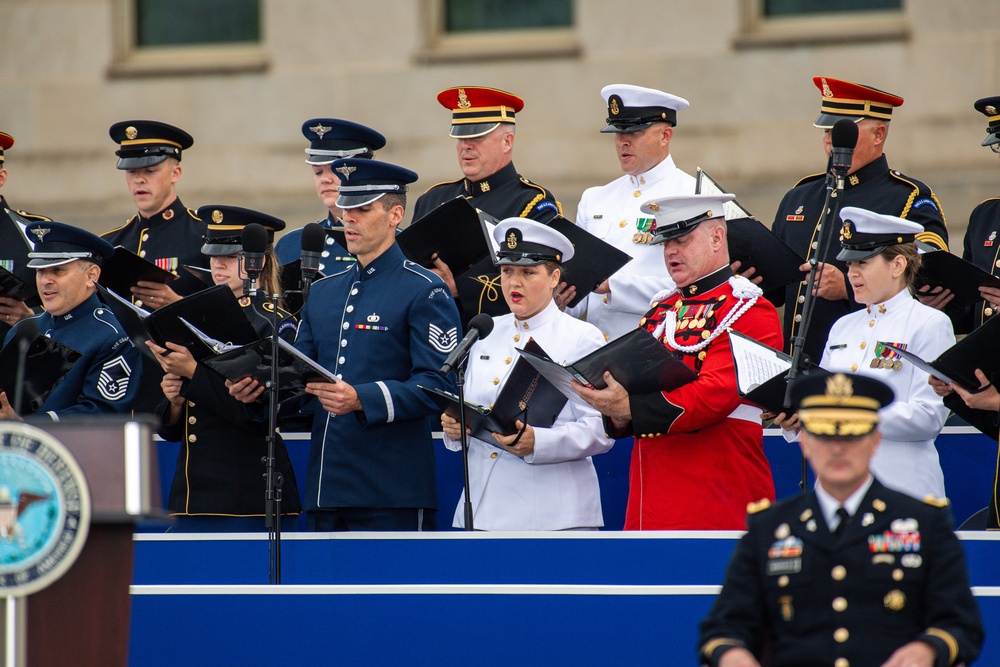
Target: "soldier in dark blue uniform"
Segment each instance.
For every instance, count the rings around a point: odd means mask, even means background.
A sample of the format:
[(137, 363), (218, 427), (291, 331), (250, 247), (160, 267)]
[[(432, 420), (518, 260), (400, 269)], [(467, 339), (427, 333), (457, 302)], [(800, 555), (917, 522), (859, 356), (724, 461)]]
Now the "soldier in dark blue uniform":
[[(458, 341), (459, 321), (453, 298), (442, 281), (431, 272), (405, 259), (395, 240), (396, 229), (404, 216), (406, 186), (418, 177), (409, 170), (373, 160), (345, 159), (331, 165), (342, 181), (337, 205), (344, 210), (345, 237), (349, 251), (358, 258), (357, 264), (316, 282), (302, 312), (296, 347), (340, 378), (338, 383), (310, 382), (306, 391), (320, 403), (313, 420), (305, 502), (311, 530), (433, 530), (437, 498), (432, 432), (439, 410), (419, 387), (453, 390), (452, 383), (436, 373)], [(248, 402), (260, 395), (261, 388), (250, 378), (232, 386), (231, 393)]]
[[(327, 229), (342, 229), (341, 218), (342, 212), (336, 205), (340, 180), (330, 167), (331, 162), (344, 158), (373, 158), (376, 151), (384, 147), (386, 142), (384, 136), (371, 128), (349, 121), (330, 118), (315, 118), (303, 122), (302, 133), (311, 143), (305, 150), (307, 157), (306, 162), (311, 166), (317, 195), (328, 210), (326, 217), (317, 222)], [(319, 268), (323, 274), (331, 276), (356, 260), (343, 246), (328, 235)], [(280, 264), (284, 265), (301, 258), (301, 228), (286, 232), (279, 240), (275, 249)]]
[(698, 656), (711, 667), (758, 667), (769, 654), (771, 667), (836, 667), (889, 665), (939, 667), (971, 663), (982, 648), (984, 633), (977, 604), (971, 592), (963, 548), (954, 533), (947, 500), (929, 497), (923, 502), (883, 486), (870, 472), (868, 464), (879, 444), (878, 409), (892, 401), (892, 391), (876, 379), (860, 376), (819, 374), (801, 377), (792, 390), (803, 429), (801, 446), (817, 477), (815, 489), (771, 507), (767, 501), (751, 505), (747, 532), (738, 545), (730, 563), (722, 591), (701, 627)]
[[(23, 228), (31, 221), (48, 221), (47, 217), (15, 210), (1, 194), (0, 196), (0, 267), (2, 267), (30, 286), (34, 284), (34, 271), (27, 267), (29, 253), (33, 248)], [(19, 320), (34, 314), (31, 308), (22, 301), (10, 296), (0, 296), (0, 335), (5, 335)], [(0, 189), (6, 184), (8, 173), (4, 161), (4, 151), (8, 150), (14, 145), (14, 138), (9, 134), (0, 132)]]
[[(852, 206), (907, 219), (922, 225), (924, 229), (918, 240), (947, 250), (947, 233), (940, 203), (927, 185), (889, 168), (884, 151), (892, 109), (904, 103), (901, 97), (869, 87), (827, 77), (815, 77), (814, 82), (823, 94), (821, 112), (814, 125), (825, 130), (824, 145), (828, 155), (831, 149), (831, 129), (838, 119), (846, 118), (858, 123), (859, 137), (841, 200), (841, 207)], [(827, 192), (824, 173), (803, 178), (784, 197), (778, 208), (771, 230), (807, 260), (814, 255), (819, 238), (817, 229)], [(836, 236), (827, 245), (825, 256), (817, 258), (825, 265), (804, 351), (817, 364), (829, 328), (840, 317), (859, 308), (846, 281), (846, 265), (835, 259), (839, 246)], [(776, 305), (784, 304), (784, 331), (786, 348), (799, 331), (805, 284), (795, 282), (777, 293), (764, 295)], [(835, 220), (832, 229), (840, 229)], [(803, 271), (803, 282), (809, 273)]]
[[(115, 252), (112, 246), (91, 233), (62, 223), (47, 221), (28, 224), (27, 231), (34, 240), (35, 248), (29, 255), (29, 267), (36, 269), (36, 282), (45, 312), (26, 319), (7, 333), (5, 345), (30, 321), (39, 332), (77, 351), (82, 355), (65, 377), (58, 383), (36, 412), (38, 416), (47, 415), (55, 420), (72, 415), (127, 413), (131, 408), (138, 392), (141, 374), (140, 353), (133, 345), (114, 315), (100, 302), (95, 293), (101, 264)], [(0, 392), (0, 419), (20, 419), (13, 411), (5, 394)]]
[(121, 246), (179, 276), (170, 286), (142, 281), (141, 286), (133, 288), (134, 302), (147, 310), (154, 310), (205, 287), (204, 283), (183, 269), (184, 265), (208, 268), (207, 259), (199, 252), (206, 226), (192, 210), (185, 207), (176, 194), (176, 184), (183, 173), (180, 164), (182, 153), (193, 145), (192, 136), (180, 129), (158, 121), (132, 120), (115, 123), (109, 130), (110, 137), (119, 144), (117, 168), (125, 171), (130, 192), (139, 211), (121, 227), (106, 232), (101, 236), (114, 246)]
[[(229, 395), (224, 379), (202, 364), (197, 363), (185, 347), (168, 342), (169, 351), (150, 343), (150, 348), (159, 355), (165, 375), (161, 385), (164, 397), (157, 412), (161, 416), (160, 437), (181, 443), (168, 503), (170, 514), (179, 517), (174, 530), (225, 531), (264, 530), (265, 496), (264, 458), (267, 454), (267, 421), (251, 420), (242, 404)], [(278, 292), (277, 265), (273, 250), (274, 233), (284, 228), (285, 222), (266, 214), (238, 207), (212, 205), (198, 208), (198, 216), (209, 221), (202, 251), (209, 259), (215, 284), (228, 284), (261, 338), (271, 335), (274, 307), (266, 296)], [(256, 297), (243, 296), (243, 273), (240, 269), (241, 235), (244, 227), (253, 222), (266, 228), (270, 242), (265, 253), (265, 263)], [(301, 506), (295, 475), (284, 443), (279, 435), (274, 445), (276, 470), (283, 476), (282, 514), (299, 514)], [(290, 342), (294, 340), (296, 329), (294, 317), (282, 309), (279, 302), (278, 334)]]
[[(562, 212), (562, 207), (551, 192), (519, 175), (512, 162), (516, 113), (525, 105), (521, 98), (501, 90), (479, 87), (455, 87), (438, 93), (438, 101), (453, 112), (450, 136), (457, 140), (457, 157), (465, 178), (435, 185), (419, 197), (414, 207), (413, 220), (418, 220), (436, 207), (459, 196), (469, 199), (473, 206), (499, 220), (511, 217), (523, 217), (547, 223)], [(444, 279), (460, 302), (463, 320), (467, 321), (480, 312), (486, 312), (494, 317), (510, 312), (499, 290), (499, 275), (490, 256), (456, 278), (440, 259), (433, 270)]]

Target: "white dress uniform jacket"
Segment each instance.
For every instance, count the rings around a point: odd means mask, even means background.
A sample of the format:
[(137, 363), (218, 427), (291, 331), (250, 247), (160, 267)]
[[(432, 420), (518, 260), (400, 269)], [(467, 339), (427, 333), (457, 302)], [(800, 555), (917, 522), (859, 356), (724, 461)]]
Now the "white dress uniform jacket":
[[(487, 530), (553, 530), (603, 527), (603, 519), (598, 478), (590, 456), (608, 451), (615, 441), (606, 437), (600, 413), (575, 396), (568, 400), (551, 428), (536, 428), (534, 453), (521, 459), (494, 443), (470, 437), (469, 470), (475, 528)], [(519, 357), (516, 349), (523, 348), (529, 339), (534, 339), (552, 359), (564, 364), (574, 361), (602, 346), (605, 340), (596, 328), (561, 312), (551, 301), (541, 313), (527, 320), (517, 321), (512, 313), (495, 318), (495, 327), (490, 336), (477, 342), (471, 350), (466, 378), (466, 400), (491, 406)], [(454, 527), (464, 527), (464, 492), (454, 514)], [(461, 451), (461, 442), (444, 437), (446, 448)]]
[(651, 170), (637, 176), (625, 175), (606, 185), (587, 189), (581, 198), (576, 221), (584, 229), (633, 257), (631, 261), (609, 279), (610, 293), (605, 295), (591, 294), (574, 309), (566, 311), (597, 326), (609, 341), (636, 328), (655, 294), (674, 285), (664, 265), (662, 247), (633, 242), (633, 237), (652, 221), (651, 217), (641, 212), (640, 207), (644, 202), (664, 196), (694, 194), (696, 182), (692, 176), (678, 169), (669, 155)]
[[(952, 325), (947, 315), (916, 300), (906, 288), (882, 304), (876, 304), (842, 317), (830, 329), (820, 366), (832, 372), (854, 373), (876, 378), (890, 386), (896, 395), (894, 401), (880, 411), (881, 445), (871, 463), (872, 472), (887, 486), (921, 499), (929, 495), (945, 497), (944, 479), (934, 441), (944, 425), (949, 411), (928, 384), (928, 374), (878, 344), (891, 343), (901, 346), (930, 362), (956, 343)], [(872, 368), (872, 362), (880, 357), (884, 361), (878, 367)]]

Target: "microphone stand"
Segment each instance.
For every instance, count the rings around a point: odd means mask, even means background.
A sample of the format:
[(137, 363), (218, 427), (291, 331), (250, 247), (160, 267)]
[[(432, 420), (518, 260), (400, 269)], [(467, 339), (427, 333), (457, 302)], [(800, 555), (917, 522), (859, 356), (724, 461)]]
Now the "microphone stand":
[[(849, 166), (839, 169), (833, 167), (831, 157), (826, 180), (827, 192), (823, 208), (823, 212), (817, 227), (819, 237), (816, 251), (809, 259), (810, 269), (806, 284), (806, 288), (801, 316), (801, 324), (793, 341), (790, 369), (787, 378), (784, 406), (787, 410), (791, 405), (791, 389), (803, 360), (803, 349), (811, 322), (814, 306), (817, 298), (813, 292), (817, 277), (822, 273), (818, 263), (823, 262), (832, 239), (841, 204), (840, 194), (844, 191), (844, 179)], [(805, 494), (808, 478), (808, 465), (806, 459), (802, 457), (802, 473), (800, 488)], [(806, 363), (810, 361), (806, 356)]]
[(269, 295), (272, 304), (271, 323), (272, 327), (270, 377), (267, 387), (269, 393), (268, 432), (266, 437), (267, 449), (266, 459), (265, 523), (268, 532), (269, 582), (276, 585), (281, 583), (281, 516), (282, 494), (284, 480), (282, 474), (276, 470), (276, 459), (275, 454), (278, 405), (278, 370), (279, 354), (278, 331), (278, 293)]
[(474, 531), (473, 508), (471, 501), (469, 464), (469, 436), (466, 430), (464, 385), (465, 381), (465, 373), (468, 356), (466, 356), (455, 369), (457, 390), (459, 399), (459, 420), (463, 461), (464, 485), (464, 525), (466, 531)]

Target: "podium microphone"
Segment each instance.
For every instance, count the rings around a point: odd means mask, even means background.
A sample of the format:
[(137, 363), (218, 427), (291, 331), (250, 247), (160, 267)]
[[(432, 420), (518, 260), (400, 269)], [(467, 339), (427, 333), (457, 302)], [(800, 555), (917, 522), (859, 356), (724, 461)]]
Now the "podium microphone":
[(244, 227), (241, 234), (243, 268), (248, 277), (244, 282), (244, 295), (254, 297), (257, 291), (257, 284), (264, 267), (264, 260), (268, 242), (267, 230), (261, 225), (257, 223), (251, 223)]
[(473, 344), (479, 339), (487, 337), (493, 329), (494, 323), (492, 317), (485, 313), (481, 313), (472, 318), (469, 324), (469, 330), (453, 351), (449, 355), (438, 373), (442, 376), (446, 376), (456, 368), (467, 356)]
[(320, 267), (321, 260), (327, 237), (326, 231), (320, 223), (308, 223), (303, 229), (301, 237), (301, 258), (300, 262), (301, 272), (301, 281), (303, 301), (307, 300), (309, 291), (312, 283), (315, 279)]
[(24, 389), (26, 374), (26, 365), (29, 348), (38, 332), (37, 323), (33, 317), (22, 321), (17, 328), (16, 338), (17, 344), (17, 361), (15, 375), (15, 383), (13, 396), (8, 396), (8, 400), (12, 399), (11, 406), (15, 413), (20, 415), (24, 394)]
[(843, 189), (843, 180), (849, 171), (852, 164), (854, 151), (858, 141), (859, 131), (855, 122), (847, 119), (841, 119), (836, 122), (831, 131), (831, 141), (832, 145), (831, 158), (831, 167), (836, 175), (838, 189)]

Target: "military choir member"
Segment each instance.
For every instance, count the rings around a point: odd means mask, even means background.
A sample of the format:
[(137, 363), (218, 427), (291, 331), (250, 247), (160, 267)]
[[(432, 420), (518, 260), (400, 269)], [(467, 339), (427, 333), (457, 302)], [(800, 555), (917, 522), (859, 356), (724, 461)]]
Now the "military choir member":
[(698, 378), (673, 390), (631, 395), (607, 372), (607, 389), (597, 390), (573, 384), (583, 398), (605, 415), (608, 433), (620, 437), (635, 434), (625, 528), (635, 530), (734, 530), (742, 527), (746, 504), (761, 497), (775, 498), (770, 466), (764, 454), (760, 409), (742, 400), (737, 392), (735, 369), (728, 333), (730, 327), (776, 349), (782, 344), (776, 308), (763, 298), (760, 288), (744, 277), (734, 276), (730, 267), (723, 204), (733, 199), (732, 195), (688, 195), (657, 198), (643, 205), (641, 211), (657, 220), (652, 243), (663, 245), (663, 259), (675, 285), (654, 296), (652, 306), (637, 324), (678, 354)]
[[(10, 344), (18, 332), (30, 322), (38, 332), (78, 352), (82, 355), (34, 413), (55, 420), (71, 416), (129, 413), (137, 396), (141, 375), (140, 352), (135, 348), (115, 316), (97, 299), (96, 288), (102, 265), (115, 251), (111, 245), (90, 232), (62, 223), (50, 221), (35, 221), (28, 225), (26, 231), (34, 241), (34, 249), (29, 255), (28, 266), (36, 270), (36, 284), (44, 312), (25, 319), (8, 332), (4, 344)], [(11, 405), (14, 388), (5, 386), (0, 394), (0, 419), (21, 419)]]
[[(823, 146), (828, 157), (832, 150), (832, 128), (838, 120), (847, 119), (857, 124), (859, 135), (840, 201), (842, 207), (852, 206), (903, 218), (922, 226), (918, 240), (946, 250), (948, 238), (943, 211), (937, 198), (928, 185), (890, 168), (884, 151), (893, 110), (903, 104), (903, 97), (867, 86), (828, 77), (817, 76), (812, 79), (821, 93), (821, 111), (813, 125), (823, 130)], [(823, 216), (827, 190), (825, 172), (804, 177), (784, 197), (779, 205), (771, 230), (802, 257), (808, 260), (815, 257), (822, 270), (816, 286), (816, 300), (804, 351), (814, 363), (822, 356), (822, 344), (829, 329), (838, 318), (860, 307), (852, 295), (844, 263), (835, 257), (839, 250), (836, 237), (831, 237), (824, 256), (816, 256), (820, 238), (819, 224)], [(805, 283), (810, 267), (807, 262), (801, 266), (803, 281), (793, 283), (784, 288), (784, 293), (767, 294), (777, 305), (784, 304), (784, 331), (786, 348), (790, 350), (791, 342), (798, 333), (802, 318)], [(840, 224), (835, 219), (826, 226), (828, 233), (835, 233)]]
[(892, 401), (891, 388), (870, 376), (840, 374), (801, 376), (793, 387), (793, 400), (803, 426), (801, 448), (817, 477), (815, 488), (775, 505), (765, 502), (752, 504), (746, 533), (740, 540), (729, 565), (722, 590), (700, 628), (699, 659), (711, 667), (840, 667), (863, 666), (904, 667), (946, 667), (973, 662), (983, 646), (984, 633), (979, 611), (971, 591), (963, 548), (953, 531), (948, 500), (930, 497), (922, 501), (886, 487), (868, 465), (881, 446), (879, 424), (886, 425), (886, 415), (878, 411)]
[[(418, 198), (414, 206), (413, 220), (418, 220), (436, 207), (457, 197), (465, 197), (476, 208), (498, 219), (517, 216), (547, 222), (562, 213), (562, 206), (550, 191), (520, 175), (512, 162), (517, 115), (524, 107), (524, 101), (515, 95), (498, 89), (475, 86), (447, 88), (436, 96), (440, 104), (452, 112), (450, 136), (456, 140), (456, 154), (463, 178), (434, 185)], [(491, 257), (486, 258), (459, 276), (453, 276), (446, 264), (438, 258), (433, 269), (449, 286), (457, 299), (465, 323), (481, 311), (498, 316), (509, 311), (498, 289), (499, 278)]]
[(654, 217), (639, 210), (646, 201), (666, 196), (694, 194), (695, 179), (675, 165), (670, 149), (678, 112), (688, 108), (689, 101), (670, 93), (628, 84), (616, 84), (603, 87), (601, 94), (607, 108), (606, 126), (600, 132), (613, 134), (615, 150), (623, 175), (606, 185), (589, 188), (584, 192), (577, 210), (576, 223), (634, 258), (570, 312), (597, 326), (608, 339), (614, 339), (635, 328), (655, 294), (671, 285), (670, 277), (663, 264), (662, 252), (647, 243), (652, 235)]
[[(545, 530), (596, 529), (603, 526), (599, 481), (590, 456), (607, 452), (614, 443), (605, 433), (599, 412), (575, 396), (565, 404), (550, 428), (536, 428), (519, 420), (514, 424), (521, 432), (512, 435), (494, 434), (492, 441), (470, 438), (469, 467), (474, 526), (477, 530)], [(554, 359), (565, 364), (584, 356), (605, 344), (599, 329), (559, 310), (552, 297), (561, 280), (561, 265), (574, 255), (574, 247), (562, 233), (535, 221), (514, 217), (503, 220), (492, 232), (501, 250), (497, 253), (503, 294), (512, 313), (496, 317), (492, 333), (471, 348), (466, 379), (466, 400), (491, 407), (510, 377), (519, 357), (517, 351), (533, 340)], [(440, 416), (446, 447), (455, 451), (462, 449), (459, 422), (446, 414)], [(465, 528), (464, 493), (454, 514), (454, 527)]]

